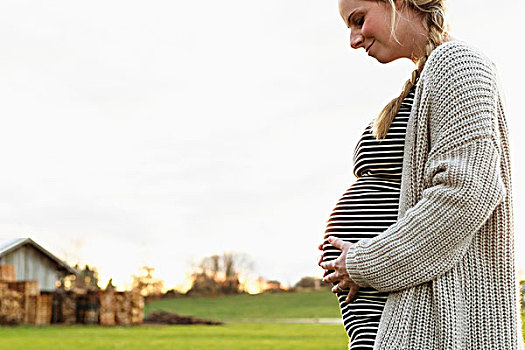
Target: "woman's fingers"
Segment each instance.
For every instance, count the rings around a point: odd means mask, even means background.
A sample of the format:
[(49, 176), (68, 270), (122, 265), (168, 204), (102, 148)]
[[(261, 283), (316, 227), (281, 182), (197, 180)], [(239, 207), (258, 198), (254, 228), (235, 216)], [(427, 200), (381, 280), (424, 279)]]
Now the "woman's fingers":
[(324, 277), (322, 281), (325, 283), (327, 283), (338, 282), (340, 279), (338, 275), (337, 276), (337, 272), (333, 272)]
[(342, 250), (343, 246), (345, 242), (342, 239), (334, 237), (335, 236), (332, 236), (328, 237), (328, 242), (335, 247)]
[(355, 283), (352, 283), (351, 287), (350, 285), (350, 289), (347, 296), (345, 300), (346, 303), (348, 303), (354, 299), (359, 289), (359, 285), (358, 287)]
[(338, 284), (337, 284), (333, 287), (331, 291), (334, 293), (341, 293), (346, 292), (348, 293), (346, 299), (345, 297), (345, 302), (348, 303), (354, 299), (360, 287), (351, 280), (342, 279)]
[(345, 290), (349, 288), (351, 284), (351, 281), (349, 280), (341, 280), (338, 284), (338, 285), (341, 289)]
[(331, 291), (333, 292), (331, 293), (338, 293), (342, 292), (342, 289), (340, 289), (339, 284), (336, 284), (336, 285), (332, 287)]
[[(333, 293), (349, 292), (344, 302), (349, 302), (354, 299), (360, 287), (350, 279), (346, 270), (345, 257), (348, 247), (353, 244), (330, 235), (327, 240), (333, 247), (340, 249), (343, 253), (336, 259), (324, 263), (322, 254), (318, 263), (325, 271), (324, 277), (322, 281), (325, 283), (337, 283), (332, 289)], [(318, 246), (322, 251), (323, 244)], [(332, 273), (328, 273), (328, 271), (333, 271)]]
[(344, 281), (342, 281), (335, 285), (334, 285), (332, 289), (330, 290), (334, 293), (341, 293), (345, 291), (345, 287), (343, 287), (342, 282)]
[(335, 265), (337, 260), (330, 260), (332, 261), (322, 262), (321, 261), (320, 265), (323, 269), (328, 270), (335, 270)]

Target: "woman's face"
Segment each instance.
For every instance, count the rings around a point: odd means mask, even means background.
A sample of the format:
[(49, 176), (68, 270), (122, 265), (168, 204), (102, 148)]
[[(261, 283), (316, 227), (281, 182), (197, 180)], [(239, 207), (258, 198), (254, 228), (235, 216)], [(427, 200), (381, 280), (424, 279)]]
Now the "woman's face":
[[(357, 49), (362, 48), (366, 50), (369, 56), (376, 58), (380, 63), (387, 63), (402, 57), (412, 58), (416, 55), (419, 48), (415, 43), (421, 41), (416, 40), (416, 34), (420, 34), (422, 25), (419, 23), (412, 22), (417, 18), (412, 11), (405, 7), (396, 16), (395, 32), (399, 43), (391, 36), (391, 24), (392, 8), (387, 2), (364, 0), (339, 0), (339, 7), (340, 13), (347, 26), (351, 29), (350, 38), (350, 44), (352, 48)], [(401, 8), (400, 0), (396, 0), (396, 5)]]

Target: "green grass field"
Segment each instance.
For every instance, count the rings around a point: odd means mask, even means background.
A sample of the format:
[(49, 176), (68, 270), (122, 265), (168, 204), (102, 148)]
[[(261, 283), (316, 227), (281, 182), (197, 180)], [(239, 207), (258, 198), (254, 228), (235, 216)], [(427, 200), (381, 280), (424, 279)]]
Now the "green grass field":
[(97, 327), (93, 326), (79, 327), (45, 327), (40, 329), (24, 327), (10, 328), (0, 328), (0, 350), (111, 350), (115, 349), (136, 350), (152, 349), (159, 350), (174, 349), (178, 350), (201, 349), (233, 350), (242, 349), (281, 349), (285, 350), (298, 349), (328, 349), (339, 350), (344, 349), (347, 345), (346, 337), (341, 326), (292, 324), (234, 324), (221, 326), (165, 326), (153, 327), (149, 326), (135, 327)]
[(273, 320), (296, 318), (339, 318), (340, 314), (336, 298), (329, 290), (309, 292), (245, 295), (211, 298), (183, 298), (159, 300), (146, 305), (145, 310), (145, 315), (157, 310), (169, 311), (184, 315), (189, 315), (201, 318), (209, 318), (229, 322), (269, 322)]
[(299, 324), (277, 323), (280, 319), (305, 318), (336, 318), (340, 316), (335, 296), (328, 291), (317, 292), (246, 295), (213, 298), (184, 298), (160, 300), (146, 305), (145, 310), (146, 315), (156, 310), (164, 310), (197, 317), (225, 321), (226, 325), (214, 326), (157, 326), (123, 327), (71, 326), (50, 326), (38, 328), (25, 326), (0, 328), (0, 350), (63, 350), (150, 349), (162, 350), (169, 349), (185, 350), (190, 349), (284, 349), (343, 349), (347, 347), (347, 338), (342, 325)]
[[(156, 310), (164, 310), (176, 312), (181, 314), (226, 321), (226, 325), (214, 326), (152, 326), (130, 327), (64, 326), (31, 327), (27, 326), (11, 327), (0, 327), (0, 350), (108, 350), (121, 349), (125, 350), (152, 349), (160, 350), (215, 349), (219, 350), (262, 349), (302, 349), (345, 349), (347, 345), (347, 338), (342, 325), (299, 324), (279, 323), (282, 319), (305, 318), (334, 318), (339, 317), (337, 302), (329, 291), (320, 292), (269, 294), (251, 296), (245, 295), (210, 299), (206, 298), (183, 298), (157, 301), (147, 305), (145, 310), (146, 314)], [(522, 311), (522, 321), (525, 321), (525, 315)], [(522, 329), (525, 335), (525, 322)]]

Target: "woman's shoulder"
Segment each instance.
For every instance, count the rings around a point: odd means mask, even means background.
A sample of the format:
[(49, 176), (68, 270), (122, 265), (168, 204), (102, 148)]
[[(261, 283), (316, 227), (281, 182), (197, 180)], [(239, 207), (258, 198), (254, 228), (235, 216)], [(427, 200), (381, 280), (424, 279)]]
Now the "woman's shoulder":
[(437, 75), (447, 75), (459, 71), (465, 72), (480, 70), (487, 72), (495, 73), (495, 65), (480, 49), (467, 42), (459, 40), (452, 40), (444, 43), (437, 47), (430, 55), (425, 65), (426, 74)]

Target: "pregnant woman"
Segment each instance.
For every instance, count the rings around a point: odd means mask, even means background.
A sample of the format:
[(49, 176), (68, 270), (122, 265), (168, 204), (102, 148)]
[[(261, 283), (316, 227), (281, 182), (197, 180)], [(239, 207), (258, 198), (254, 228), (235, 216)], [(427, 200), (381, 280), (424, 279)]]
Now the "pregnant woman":
[(494, 64), (478, 50), (448, 35), (443, 0), (339, 0), (340, 14), (350, 30), (350, 45), (356, 49), (362, 48), (382, 64), (408, 57), (417, 67), (399, 95), (365, 129), (354, 152), (354, 170), (357, 180), (342, 196), (329, 218), (324, 241), (319, 247), (323, 252), (319, 264), (325, 271), (324, 281), (332, 284), (340, 305), (344, 326), (349, 338), (349, 349), (412, 350), (437, 350), (522, 349), (514, 245), (508, 134), (501, 92)]

